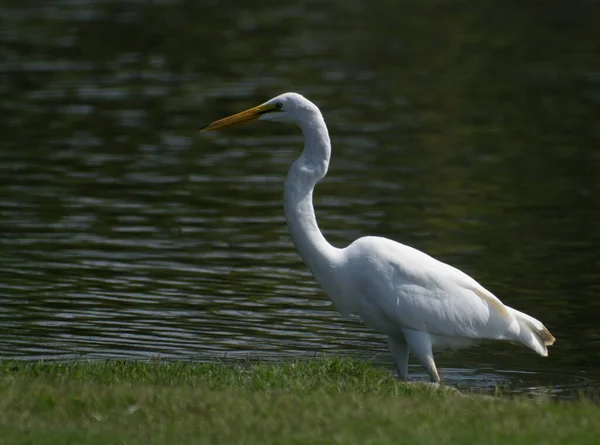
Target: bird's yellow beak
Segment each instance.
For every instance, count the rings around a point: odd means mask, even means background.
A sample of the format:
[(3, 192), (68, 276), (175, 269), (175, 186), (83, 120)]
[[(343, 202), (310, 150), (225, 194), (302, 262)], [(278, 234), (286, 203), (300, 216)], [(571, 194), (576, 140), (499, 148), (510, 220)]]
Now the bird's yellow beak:
[(262, 115), (271, 112), (277, 111), (278, 107), (274, 104), (263, 104), (222, 119), (213, 122), (201, 128), (199, 132), (207, 132), (242, 123), (257, 119)]

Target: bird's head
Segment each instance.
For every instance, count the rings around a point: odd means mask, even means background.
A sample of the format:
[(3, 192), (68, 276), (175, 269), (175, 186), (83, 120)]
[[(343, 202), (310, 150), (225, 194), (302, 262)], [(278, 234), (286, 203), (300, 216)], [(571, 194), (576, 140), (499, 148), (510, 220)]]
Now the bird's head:
[(318, 111), (317, 107), (301, 95), (296, 93), (284, 93), (269, 100), (262, 104), (247, 110), (213, 122), (201, 128), (199, 132), (208, 132), (229, 126), (254, 120), (266, 120), (284, 122), (299, 122), (308, 114)]

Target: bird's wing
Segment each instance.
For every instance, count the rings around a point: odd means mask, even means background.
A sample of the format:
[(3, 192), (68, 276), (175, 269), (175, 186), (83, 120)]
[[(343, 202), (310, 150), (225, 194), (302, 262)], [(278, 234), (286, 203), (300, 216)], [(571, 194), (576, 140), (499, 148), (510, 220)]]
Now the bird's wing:
[(510, 325), (516, 321), (509, 309), (495, 296), (466, 274), (417, 250), (383, 238), (362, 238), (364, 245), (359, 245), (357, 258), (362, 258), (360, 266), (356, 271), (356, 283), (362, 297), (359, 307), (359, 315), (369, 324), (376, 324), (378, 318), (383, 323), (424, 331), (438, 335), (477, 338), (502, 338)]

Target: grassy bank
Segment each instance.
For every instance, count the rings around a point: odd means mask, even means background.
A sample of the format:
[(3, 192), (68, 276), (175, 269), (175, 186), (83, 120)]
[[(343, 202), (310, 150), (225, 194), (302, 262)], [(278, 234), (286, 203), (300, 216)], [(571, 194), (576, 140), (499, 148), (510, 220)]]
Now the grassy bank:
[(224, 364), (104, 362), (50, 363), (0, 362), (0, 444), (120, 444), (287, 443), (308, 444), (319, 443), (502, 444), (590, 444), (600, 438), (600, 408), (583, 402), (563, 403), (504, 398), (494, 399), (477, 396), (461, 396), (453, 392), (399, 383), (383, 371), (365, 363), (347, 359), (319, 359), (314, 361), (242, 367)]

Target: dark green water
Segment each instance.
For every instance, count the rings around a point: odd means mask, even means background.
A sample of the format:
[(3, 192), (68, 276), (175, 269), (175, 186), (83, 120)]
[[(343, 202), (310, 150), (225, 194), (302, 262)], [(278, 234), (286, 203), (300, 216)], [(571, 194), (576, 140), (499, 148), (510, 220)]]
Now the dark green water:
[[(327, 354), (358, 356), (391, 366), (384, 339), (355, 321), (344, 320), (335, 312), (298, 257), (286, 229), (281, 202), (284, 175), (303, 145), (298, 129), (290, 125), (258, 123), (200, 137), (199, 126), (287, 91), (301, 92), (322, 107), (334, 144), (330, 174), (316, 191), (317, 216), (328, 239), (340, 247), (365, 234), (383, 235), (419, 248), (471, 274), (506, 303), (541, 319), (558, 339), (546, 360), (521, 347), (497, 343), (435, 356), (446, 382), (462, 387), (567, 397), (582, 391), (594, 397), (600, 393), (600, 59), (599, 5), (594, 2), (564, 2), (352, 1), (308, 2), (256, 1), (120, 1), (61, 1), (32, 3), (4, 2), (0, 13), (0, 356), (28, 359), (108, 358), (233, 359), (252, 357), (271, 360)], [(410, 370), (413, 378), (426, 378), (416, 363)]]

